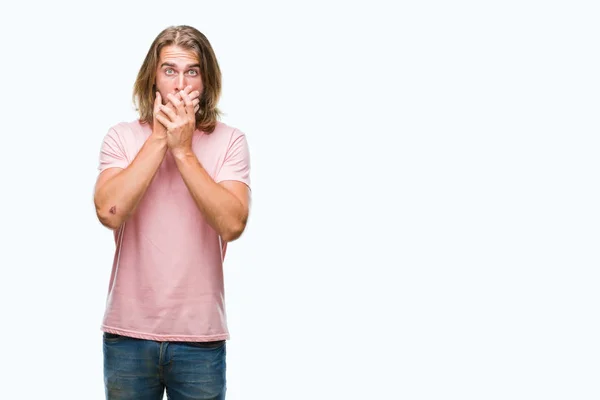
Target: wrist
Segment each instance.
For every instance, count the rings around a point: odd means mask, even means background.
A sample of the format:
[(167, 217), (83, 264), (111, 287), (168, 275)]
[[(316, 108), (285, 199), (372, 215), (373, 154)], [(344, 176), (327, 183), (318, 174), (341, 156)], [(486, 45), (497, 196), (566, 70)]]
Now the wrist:
[(161, 146), (167, 147), (168, 145), (167, 137), (152, 132), (148, 138), (148, 141), (154, 144)]
[(180, 161), (184, 161), (196, 158), (196, 157), (191, 148), (183, 147), (179, 147), (175, 148), (172, 148), (171, 151), (175, 159)]

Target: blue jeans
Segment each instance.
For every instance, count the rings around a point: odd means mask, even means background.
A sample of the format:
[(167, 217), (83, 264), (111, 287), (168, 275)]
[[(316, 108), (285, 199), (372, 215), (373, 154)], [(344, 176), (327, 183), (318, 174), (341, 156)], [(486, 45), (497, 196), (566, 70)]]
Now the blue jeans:
[(104, 372), (105, 392), (107, 400), (162, 400), (166, 388), (167, 398), (173, 400), (194, 400), (199, 399), (224, 400), (226, 389), (226, 341), (202, 343), (168, 342), (151, 341), (104, 333), (103, 338)]

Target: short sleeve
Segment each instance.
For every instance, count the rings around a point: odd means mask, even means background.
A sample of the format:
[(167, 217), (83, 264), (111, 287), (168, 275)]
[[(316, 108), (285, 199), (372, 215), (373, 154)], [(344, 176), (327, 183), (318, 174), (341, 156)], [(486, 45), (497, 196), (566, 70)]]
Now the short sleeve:
[(129, 164), (123, 143), (115, 128), (111, 128), (105, 136), (101, 148), (99, 159), (99, 164), (98, 168), (100, 172), (112, 167), (126, 168)]
[(249, 187), (251, 186), (250, 173), (250, 159), (248, 143), (245, 134), (236, 129), (235, 129), (233, 133), (226, 152), (223, 163), (217, 175), (215, 180), (217, 183), (228, 180), (234, 180), (243, 182)]

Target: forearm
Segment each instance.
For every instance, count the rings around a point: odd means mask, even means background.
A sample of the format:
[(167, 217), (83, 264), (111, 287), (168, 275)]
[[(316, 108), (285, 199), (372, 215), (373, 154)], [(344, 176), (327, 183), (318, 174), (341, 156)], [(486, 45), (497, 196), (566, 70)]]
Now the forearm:
[(151, 182), (163, 159), (167, 149), (166, 139), (157, 139), (151, 135), (146, 141), (130, 165), (104, 183), (98, 190), (95, 197), (95, 201), (98, 217), (104, 225), (113, 229), (117, 229), (132, 215)]
[(202, 166), (195, 155), (190, 152), (175, 152), (174, 157), (178, 168), (186, 185), (198, 208), (211, 227), (227, 242), (233, 241), (239, 237), (245, 228), (247, 217), (244, 207), (238, 198), (213, 180), (212, 178)]

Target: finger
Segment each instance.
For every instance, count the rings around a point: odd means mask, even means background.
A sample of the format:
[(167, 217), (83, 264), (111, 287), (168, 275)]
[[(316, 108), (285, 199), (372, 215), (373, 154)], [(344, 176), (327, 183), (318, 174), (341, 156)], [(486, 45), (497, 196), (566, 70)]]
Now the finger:
[(171, 122), (169, 119), (159, 112), (160, 113), (155, 114), (155, 118), (168, 130), (166, 131), (171, 131), (173, 127)]
[(165, 118), (170, 121), (169, 117), (163, 112), (162, 107), (167, 107), (169, 106), (159, 105), (158, 106), (157, 111), (153, 114), (158, 115), (164, 118)]
[(169, 93), (167, 96), (168, 101), (170, 102), (176, 107), (181, 103), (182, 99), (180, 93), (181, 92), (178, 92), (174, 94)]
[(184, 90), (183, 92), (182, 90), (181, 95), (183, 99), (183, 103), (185, 104), (185, 110), (188, 115), (194, 114), (193, 113), (193, 111), (194, 105), (191, 98), (189, 96)]
[[(175, 93), (175, 96), (178, 100), (183, 101), (182, 92), (184, 92), (189, 95), (191, 95), (192, 91), (192, 87), (193, 86), (189, 85), (184, 88), (185, 89), (178, 91), (179, 92)], [(191, 96), (192, 98), (194, 97), (192, 96)]]
[(194, 111), (195, 113), (199, 113), (198, 112), (200, 108), (198, 104), (197, 106), (195, 106)]
[[(175, 96), (171, 94), (168, 94), (168, 98), (169, 100), (174, 106), (177, 111), (178, 114), (183, 115), (185, 114), (185, 110), (183, 102), (181, 101)], [(181, 92), (177, 93), (180, 94)]]
[(159, 107), (159, 111), (160, 111), (170, 120), (168, 121), (174, 122), (177, 117), (177, 115), (176, 113), (171, 107), (163, 105), (160, 105)]
[(157, 90), (154, 103), (154, 110), (153, 110), (155, 114), (159, 112), (159, 107), (162, 103), (162, 99), (160, 94)]
[[(192, 87), (193, 86), (189, 85), (182, 90), (187, 94), (188, 94), (191, 99), (197, 98), (200, 96), (200, 92), (197, 90), (192, 91)], [(177, 97), (181, 100), (183, 100), (180, 94), (179, 96)], [(179, 94), (181, 93), (181, 91), (177, 93)]]
[(174, 95), (177, 100), (181, 101), (183, 100), (181, 96), (180, 92), (176, 92)]

